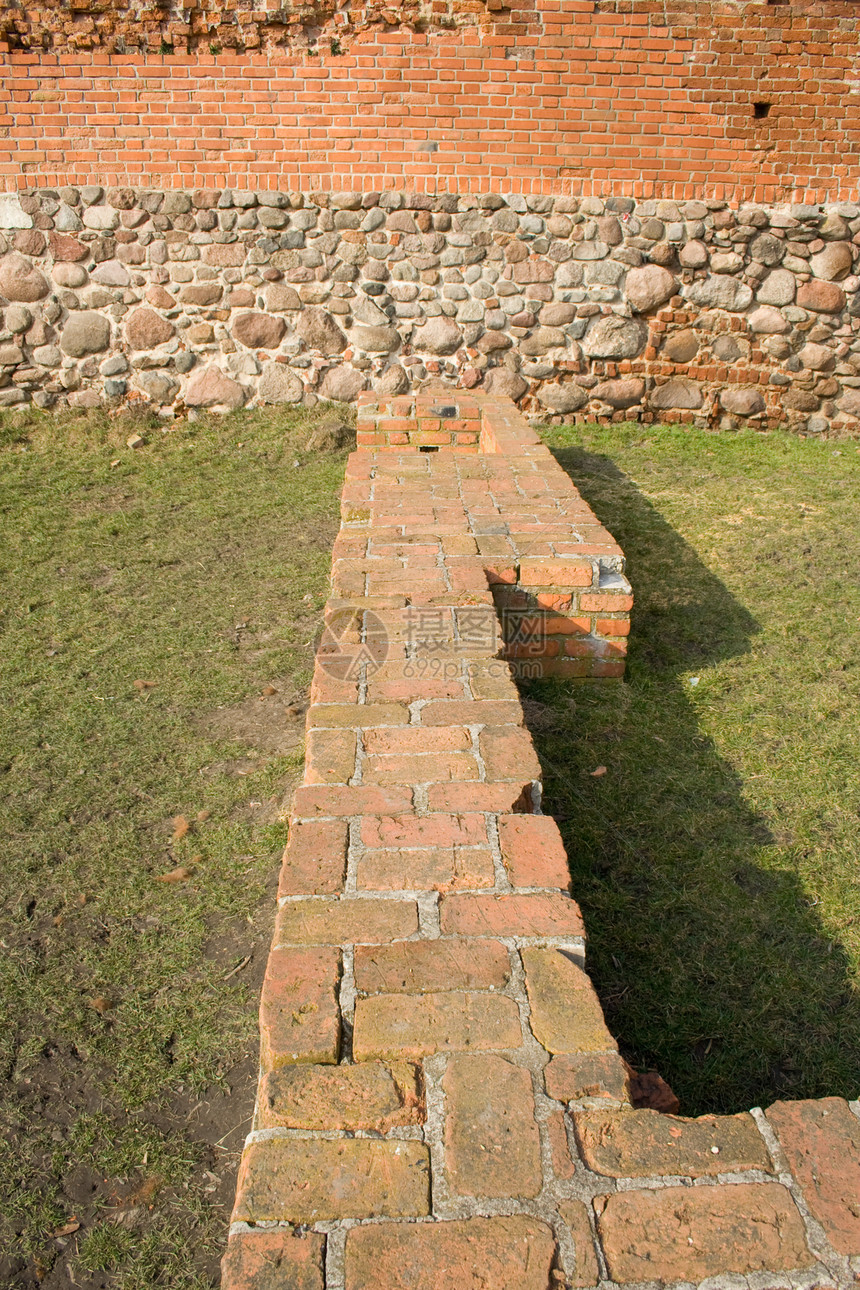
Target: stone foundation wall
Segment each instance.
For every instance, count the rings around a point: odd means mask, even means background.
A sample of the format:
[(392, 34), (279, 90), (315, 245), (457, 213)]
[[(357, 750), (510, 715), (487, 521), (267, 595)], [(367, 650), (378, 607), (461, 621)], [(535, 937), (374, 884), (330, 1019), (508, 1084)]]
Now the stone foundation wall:
[(428, 444), (379, 444), (358, 450), (349, 460), (324, 633), (318, 649), (308, 715), (304, 780), (294, 799), (280, 882), (277, 922), (261, 1003), (261, 1079), (254, 1120), (243, 1155), (222, 1284), (225, 1290), (450, 1290), (571, 1290), (619, 1284), (738, 1290), (849, 1290), (860, 1276), (860, 1106), (839, 1099), (775, 1104), (767, 1112), (688, 1119), (633, 1107), (628, 1075), (585, 969), (585, 927), (570, 890), (567, 860), (556, 822), (540, 813), (540, 770), (492, 606), (496, 578), (522, 555), (522, 544), (577, 543), (588, 507), (509, 402), (490, 398), (457, 409), (483, 424), (485, 453)]
[(33, 401), (42, 407), (113, 405), (146, 400), (167, 414), (200, 408), (355, 399), (363, 390), (393, 396), (435, 382), (514, 398), (528, 414), (592, 420), (688, 421), (717, 427), (784, 425), (805, 433), (858, 432), (860, 421), (860, 204), (733, 208), (717, 199), (684, 202), (489, 194), (483, 197), (383, 192), (308, 194), (227, 190), (159, 191), (93, 187), (32, 190), (0, 198), (0, 407)]

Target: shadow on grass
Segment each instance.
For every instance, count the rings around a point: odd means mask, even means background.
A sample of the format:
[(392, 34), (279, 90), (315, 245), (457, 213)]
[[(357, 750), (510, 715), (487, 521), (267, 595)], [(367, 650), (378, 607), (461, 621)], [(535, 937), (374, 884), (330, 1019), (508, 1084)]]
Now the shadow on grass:
[[(601, 687), (548, 681), (524, 685), (527, 716), (544, 769), (545, 809), (558, 819), (570, 857), (574, 896), (582, 906), (589, 938), (588, 967), (623, 1053), (638, 1069), (657, 1069), (676, 1090), (684, 1114), (737, 1111), (781, 1097), (857, 1096), (860, 1008), (840, 945), (830, 943), (779, 839), (745, 801), (742, 782), (701, 730), (690, 697), (690, 671), (747, 654), (759, 625), (609, 458), (565, 448), (555, 456), (625, 551), (636, 600), (626, 683)], [(608, 767), (605, 776), (591, 775), (600, 764)]]

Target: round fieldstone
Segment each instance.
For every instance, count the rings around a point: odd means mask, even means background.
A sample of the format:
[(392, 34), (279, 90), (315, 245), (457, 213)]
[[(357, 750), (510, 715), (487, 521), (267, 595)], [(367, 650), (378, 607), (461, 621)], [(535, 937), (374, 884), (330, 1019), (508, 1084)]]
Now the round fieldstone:
[(345, 402), (350, 402), (356, 400), (358, 394), (366, 388), (367, 380), (364, 374), (346, 364), (342, 364), (329, 369), (325, 374), (319, 388), (319, 396), (323, 399)]
[(541, 387), (538, 392), (538, 398), (541, 404), (556, 413), (568, 413), (577, 411), (587, 404), (589, 395), (581, 386), (571, 383), (550, 383)]
[(49, 285), (42, 273), (37, 270), (28, 259), (16, 252), (12, 252), (0, 258), (0, 291), (9, 301), (28, 303), (33, 303), (45, 297), (49, 290)]
[(289, 404), (301, 402), (305, 387), (297, 374), (283, 364), (271, 362), (264, 365), (257, 392), (259, 402), (269, 404)]
[(454, 353), (462, 343), (462, 333), (454, 320), (443, 314), (429, 319), (414, 330), (412, 338), (413, 349), (439, 355), (446, 355)]
[(139, 308), (132, 312), (126, 321), (126, 339), (133, 350), (147, 350), (169, 341), (174, 335), (174, 326), (154, 310)]
[(623, 409), (631, 407), (641, 402), (645, 389), (644, 380), (637, 378), (628, 378), (600, 382), (591, 392), (591, 397), (598, 399), (617, 409)]
[(721, 406), (727, 411), (739, 416), (750, 416), (755, 415), (765, 410), (765, 400), (758, 390), (735, 387), (723, 390), (720, 395)]
[(528, 391), (528, 383), (516, 373), (512, 372), (505, 368), (495, 368), (486, 374), (483, 383), (483, 388), (489, 393), (510, 398), (517, 402)]
[(583, 343), (584, 352), (591, 358), (634, 358), (644, 347), (647, 337), (647, 329), (641, 322), (612, 314), (595, 318), (589, 327)]
[(153, 370), (138, 373), (135, 378), (137, 384), (148, 396), (152, 401), (161, 404), (171, 403), (179, 388), (178, 383), (167, 372)]
[(26, 332), (32, 326), (33, 318), (32, 312), (22, 305), (11, 305), (6, 309), (4, 321), (6, 329), (16, 335)]
[(769, 233), (762, 233), (753, 239), (750, 245), (750, 256), (755, 260), (769, 267), (774, 266), (781, 262), (785, 254), (785, 242)]
[(821, 251), (811, 257), (810, 264), (812, 271), (816, 278), (832, 282), (841, 280), (851, 272), (853, 264), (853, 253), (850, 243), (842, 241), (831, 242)]
[(374, 389), (378, 394), (390, 396), (405, 393), (409, 388), (409, 379), (404, 369), (398, 364), (393, 364), (385, 372), (379, 380), (374, 383)]
[(720, 308), (728, 311), (737, 312), (745, 310), (752, 301), (752, 290), (746, 284), (727, 274), (723, 274), (701, 279), (684, 288), (684, 295), (700, 308)]
[(791, 325), (777, 308), (766, 305), (762, 305), (749, 316), (748, 324), (751, 331), (758, 334), (783, 334), (791, 330)]
[(114, 287), (124, 287), (129, 285), (131, 280), (128, 270), (123, 264), (116, 260), (108, 260), (97, 265), (90, 275), (93, 281), (105, 286)]
[(816, 371), (822, 371), (832, 367), (835, 362), (835, 353), (825, 345), (809, 342), (799, 351), (798, 358), (805, 368)]
[(310, 306), (301, 312), (296, 323), (296, 331), (308, 347), (320, 351), (323, 355), (341, 354), (346, 348), (348, 343), (346, 336), (329, 313), (317, 306)]
[(703, 401), (701, 389), (695, 382), (680, 378), (669, 381), (665, 384), (656, 388), (650, 395), (650, 406), (658, 410), (681, 409), (694, 410), (701, 407)]
[(698, 354), (699, 344), (698, 339), (693, 329), (684, 329), (669, 336), (662, 346), (661, 355), (670, 361), (678, 363), (685, 363), (691, 361)]
[(274, 283), (267, 288), (265, 296), (266, 311), (273, 312), (297, 311), (302, 308), (302, 301), (294, 288), (282, 283)]
[(352, 339), (355, 347), (368, 353), (388, 353), (400, 347), (401, 339), (395, 328), (387, 326), (356, 326), (352, 332)]
[(775, 306), (782, 306), (791, 304), (795, 298), (796, 280), (794, 276), (788, 269), (776, 269), (769, 273), (756, 291), (756, 299), (759, 303)]
[(259, 312), (248, 312), (238, 316), (232, 324), (231, 333), (236, 340), (251, 349), (276, 349), (286, 333), (286, 325), (282, 318)]
[(246, 396), (242, 386), (230, 378), (219, 368), (213, 365), (198, 370), (190, 377), (185, 394), (185, 404), (190, 407), (219, 408), (225, 410), (236, 410), (244, 404)]
[(799, 307), (815, 312), (830, 313), (838, 313), (844, 308), (846, 301), (845, 293), (837, 284), (827, 281), (814, 279), (800, 285), (798, 290), (796, 302)]
[(687, 242), (679, 251), (679, 260), (682, 267), (693, 269), (705, 267), (709, 258), (707, 248), (701, 241), (694, 239)]
[(637, 268), (633, 268), (628, 272), (624, 285), (624, 293), (634, 313), (646, 313), (666, 302), (676, 291), (676, 278), (666, 269), (656, 264), (649, 264)]
[(70, 315), (64, 327), (60, 341), (60, 347), (65, 354), (71, 357), (83, 357), (90, 354), (102, 352), (107, 349), (110, 341), (110, 325), (108, 319), (98, 313), (90, 311), (82, 311)]

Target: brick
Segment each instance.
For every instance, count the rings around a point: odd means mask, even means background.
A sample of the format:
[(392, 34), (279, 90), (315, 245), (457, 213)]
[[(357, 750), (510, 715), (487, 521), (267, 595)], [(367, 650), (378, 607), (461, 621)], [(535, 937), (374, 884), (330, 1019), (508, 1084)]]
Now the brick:
[(436, 890), (445, 891), (461, 888), (485, 888), (494, 886), (495, 874), (492, 854), (488, 848), (465, 848), (454, 847), (413, 850), (387, 849), (365, 851), (356, 864), (356, 880), (359, 888), (370, 890)]
[(347, 784), (355, 772), (357, 735), (351, 729), (311, 729), (308, 734), (306, 745), (304, 781), (305, 785)]
[(350, 704), (328, 703), (319, 703), (311, 706), (308, 711), (306, 721), (308, 729), (340, 727), (365, 727), (400, 726), (409, 724), (409, 710), (407, 705), (398, 703)]
[(497, 941), (442, 938), (374, 947), (357, 947), (355, 953), (355, 979), (357, 990), (366, 993), (413, 993), (484, 989), (501, 990), (507, 985), (511, 974), (510, 961), (507, 949)]
[(263, 985), (260, 1008), (261, 1058), (264, 1068), (271, 1070), (294, 1062), (333, 1063), (338, 1061), (340, 1038), (340, 1015), (337, 992), (340, 976), (340, 954), (335, 948), (313, 948), (307, 949), (271, 950)]
[(529, 813), (533, 806), (532, 781), (521, 778), (502, 782), (490, 783), (469, 782), (431, 785), (428, 789), (428, 810), (456, 813), (477, 810), (494, 814), (518, 811)]
[(427, 726), (470, 725), (480, 725), (523, 724), (523, 713), (519, 702), (515, 700), (442, 700), (429, 702), (422, 710), (421, 715), (422, 724)]
[(293, 799), (293, 814), (298, 818), (345, 817), (361, 814), (385, 815), (407, 811), (412, 807), (413, 796), (410, 788), (361, 785), (357, 786), (302, 786), (295, 791)]
[(765, 1144), (751, 1115), (745, 1113), (732, 1116), (704, 1116), (694, 1120), (668, 1115), (649, 1109), (615, 1111), (599, 1109), (576, 1112), (574, 1118), (578, 1143), (584, 1160), (593, 1171), (612, 1177), (674, 1175), (697, 1177), (753, 1169), (774, 1172)]
[(775, 1131), (792, 1173), (800, 1185), (810, 1210), (822, 1226), (835, 1249), (845, 1255), (860, 1255), (860, 1122), (843, 1099), (836, 1098), (791, 1102), (777, 1102), (766, 1111), (767, 1118)]
[(530, 1072), (499, 1057), (483, 1054), (454, 1056), (449, 1062), (443, 1081), (446, 1104), (445, 1133), (446, 1171), (452, 1194), (484, 1198), (532, 1198), (541, 1191), (542, 1181), (539, 1134), (535, 1120), (534, 1097)]
[(488, 1290), (548, 1290), (555, 1249), (554, 1235), (548, 1225), (530, 1217), (481, 1218), (425, 1224), (376, 1224), (349, 1230), (346, 1245), (346, 1290), (435, 1290)]
[(601, 1279), (588, 1213), (585, 1205), (581, 1201), (561, 1201), (558, 1207), (560, 1216), (567, 1226), (573, 1239), (575, 1258), (575, 1266), (572, 1278), (567, 1282), (575, 1290), (596, 1286)]
[(513, 1000), (505, 996), (493, 994), (440, 992), (411, 996), (399, 994), (379, 995), (359, 999), (356, 1005), (353, 1044), (354, 1057), (359, 1061), (391, 1056), (414, 1060), (434, 1052), (476, 1049), (504, 1049), (518, 1047), (522, 1041), (519, 1012)]
[(369, 755), (383, 755), (406, 756), (472, 750), (472, 740), (470, 732), (465, 727), (438, 727), (410, 726), (397, 728), (391, 727), (365, 730), (363, 738), (365, 752)]
[(337, 945), (361, 943), (381, 943), (413, 935), (418, 929), (417, 908), (414, 901), (372, 900), (360, 899), (291, 901), (282, 906), (277, 917), (275, 938), (278, 945)]
[(309, 1130), (374, 1130), (383, 1134), (394, 1127), (420, 1123), (424, 1118), (423, 1088), (417, 1067), (405, 1062), (370, 1062), (343, 1066), (298, 1066), (282, 1068), (265, 1076), (260, 1088), (256, 1128), (281, 1127)]
[(622, 1282), (673, 1281), (696, 1282), (719, 1274), (803, 1269), (815, 1262), (806, 1243), (803, 1222), (787, 1190), (777, 1183), (697, 1187), (674, 1187), (653, 1191), (627, 1191), (610, 1196), (598, 1221), (598, 1228), (611, 1279)]
[(466, 751), (412, 756), (367, 756), (362, 765), (362, 782), (384, 785), (408, 785), (457, 781), (475, 781), (479, 779), (478, 765), (474, 756)]
[(499, 836), (503, 861), (512, 885), (519, 887), (543, 887), (567, 889), (570, 884), (568, 861), (557, 825), (550, 817), (525, 814), (514, 814), (501, 817), (498, 822)]
[(588, 977), (566, 950), (554, 948), (549, 949), (527, 948), (522, 951), (528, 996), (531, 1008), (530, 1025), (537, 1040), (552, 1053), (568, 1053), (616, 1049), (616, 1044), (605, 1024), (599, 1001)]
[(469, 846), (488, 846), (486, 823), (484, 816), (476, 813), (448, 814), (439, 813), (427, 816), (403, 815), (364, 818), (361, 824), (361, 840), (367, 848), (415, 848)]
[(255, 1222), (276, 1221), (311, 1224), (321, 1221), (355, 1217), (413, 1217), (429, 1213), (429, 1153), (425, 1145), (406, 1140), (273, 1138), (247, 1146), (240, 1165), (233, 1221)]
[(342, 889), (345, 876), (348, 826), (346, 821), (334, 820), (296, 821), (291, 826), (288, 844), (284, 853), (279, 883), (279, 896), (322, 894), (335, 894)]
[(610, 1052), (559, 1054), (553, 1057), (545, 1068), (545, 1081), (547, 1094), (554, 1099), (566, 1102), (597, 1098), (626, 1103), (630, 1101), (627, 1070), (623, 1060), (618, 1053)]
[(559, 894), (528, 893), (498, 896), (484, 895), (452, 895), (444, 898), (441, 905), (441, 923), (443, 932), (450, 934), (534, 937), (580, 937), (584, 935), (584, 928), (578, 906), (569, 897)]
[(325, 1290), (324, 1264), (325, 1236), (314, 1233), (298, 1235), (286, 1229), (235, 1232), (230, 1238), (221, 1265), (221, 1290)]
[(591, 561), (570, 562), (548, 559), (546, 560), (525, 560), (520, 562), (519, 581), (523, 587), (547, 586), (560, 589), (570, 587), (587, 587), (592, 585), (594, 575)]
[(546, 1121), (546, 1129), (550, 1147), (554, 1175), (561, 1180), (569, 1180), (573, 1178), (575, 1171), (574, 1164), (567, 1135), (564, 1113), (560, 1110), (551, 1112)]

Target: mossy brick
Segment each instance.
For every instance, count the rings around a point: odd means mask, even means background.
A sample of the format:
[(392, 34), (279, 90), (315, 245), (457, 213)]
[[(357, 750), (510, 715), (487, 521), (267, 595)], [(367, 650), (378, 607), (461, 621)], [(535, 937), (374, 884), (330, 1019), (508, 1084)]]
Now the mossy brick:
[(860, 1121), (843, 1099), (831, 1097), (817, 1100), (774, 1103), (765, 1114), (776, 1133), (790, 1169), (800, 1186), (811, 1213), (821, 1224), (830, 1242), (839, 1253), (850, 1256), (860, 1255)]
[(584, 927), (579, 909), (573, 900), (562, 894), (540, 892), (508, 895), (479, 895), (457, 894), (444, 897), (441, 906), (441, 924), (443, 932), (451, 934), (525, 937), (583, 937)]
[(577, 1112), (574, 1117), (578, 1144), (584, 1160), (594, 1172), (614, 1177), (674, 1175), (698, 1177), (754, 1169), (773, 1173), (773, 1167), (764, 1141), (752, 1116), (746, 1113), (730, 1116), (703, 1116), (693, 1120), (643, 1109), (617, 1110), (590, 1109)]
[(261, 1059), (263, 1067), (270, 1070), (290, 1063), (333, 1063), (338, 1061), (340, 1038), (340, 1013), (337, 995), (341, 968), (339, 951), (335, 947), (315, 947), (309, 948), (273, 949), (270, 954), (262, 990), (260, 1009)]
[(311, 899), (305, 900), (291, 900), (282, 905), (276, 920), (275, 945), (316, 945), (377, 944), (412, 936), (418, 929), (417, 907), (414, 900), (345, 898), (341, 900)]
[(488, 1290), (549, 1290), (556, 1243), (550, 1226), (526, 1215), (412, 1224), (376, 1224), (352, 1228), (347, 1235), (345, 1259), (345, 1290), (424, 1290)]
[(606, 1026), (600, 1004), (589, 978), (568, 951), (558, 948), (529, 948), (522, 951), (530, 1009), (530, 1025), (536, 1039), (551, 1053), (571, 1053), (616, 1049), (616, 1043)]
[(344, 786), (330, 785), (326, 786), (302, 786), (294, 792), (292, 811), (296, 818), (349, 817), (362, 814), (383, 815), (408, 811), (413, 806), (412, 788), (369, 785)]
[(573, 1272), (568, 1276), (567, 1284), (574, 1290), (583, 1290), (597, 1285), (602, 1279), (595, 1251), (594, 1241), (587, 1208), (581, 1201), (566, 1200), (561, 1202), (558, 1207), (559, 1215), (567, 1226), (573, 1240), (575, 1262)]
[(221, 1290), (325, 1290), (324, 1258), (326, 1237), (322, 1234), (310, 1233), (299, 1235), (288, 1229), (233, 1232), (221, 1264)]
[(284, 853), (279, 882), (279, 896), (306, 895), (334, 895), (342, 889), (346, 870), (346, 856), (348, 837), (348, 823), (340, 820), (322, 820), (318, 821), (294, 821), (291, 825), (288, 843)]
[(568, 889), (570, 882), (568, 860), (557, 825), (551, 817), (525, 814), (512, 814), (498, 819), (499, 839), (503, 861), (511, 883), (516, 887), (539, 887)]
[(429, 992), (421, 995), (381, 994), (358, 999), (355, 1010), (353, 1050), (356, 1060), (363, 1061), (378, 1057), (400, 1057), (413, 1060), (440, 1051), (492, 1050), (516, 1048), (523, 1042), (518, 1008), (512, 999), (495, 993), (455, 992)]
[(306, 743), (304, 781), (305, 785), (347, 784), (355, 773), (357, 736), (354, 730), (344, 729), (313, 729), (308, 732)]
[(545, 1082), (547, 1094), (556, 1100), (568, 1102), (589, 1099), (604, 1099), (622, 1103), (629, 1103), (628, 1074), (626, 1064), (617, 1052), (592, 1052), (554, 1055), (545, 1068)]
[(344, 1218), (391, 1217), (416, 1217), (429, 1213), (430, 1160), (427, 1146), (408, 1140), (383, 1140), (363, 1138), (309, 1139), (276, 1137), (252, 1143), (243, 1154), (237, 1182), (237, 1194), (233, 1222), (287, 1222), (307, 1224)]
[(500, 1057), (485, 1053), (478, 1055), (455, 1055), (449, 1061), (442, 1083), (445, 1096), (445, 1124), (446, 1172), (451, 1193), (479, 1198), (533, 1198), (540, 1192), (542, 1184), (539, 1132), (535, 1120), (535, 1108), (531, 1072)]
[(486, 820), (483, 815), (474, 811), (458, 814), (440, 812), (424, 816), (409, 814), (374, 816), (365, 817), (361, 823), (361, 842), (367, 848), (414, 848), (488, 845)]
[(459, 889), (489, 888), (495, 884), (495, 873), (492, 853), (488, 848), (471, 847), (366, 850), (356, 863), (356, 883), (360, 890), (434, 890), (445, 891)]
[(701, 1187), (672, 1187), (656, 1190), (626, 1191), (609, 1196), (598, 1218), (598, 1229), (611, 1280), (622, 1282), (694, 1282), (731, 1273), (776, 1272), (805, 1269), (815, 1262), (807, 1244), (803, 1222), (788, 1190), (778, 1183), (741, 1184)]
[(371, 1130), (384, 1133), (392, 1128), (421, 1123), (425, 1117), (423, 1087), (419, 1070), (414, 1064), (397, 1061), (386, 1063), (372, 1061), (344, 1066), (319, 1065), (285, 1067), (266, 1075), (260, 1085), (256, 1128), (281, 1127), (305, 1130)]
[(511, 975), (510, 958), (506, 947), (497, 941), (482, 939), (444, 938), (405, 942), (381, 946), (360, 946), (355, 949), (354, 969), (356, 988), (363, 993), (434, 993), (458, 990), (501, 990), (507, 985)]

